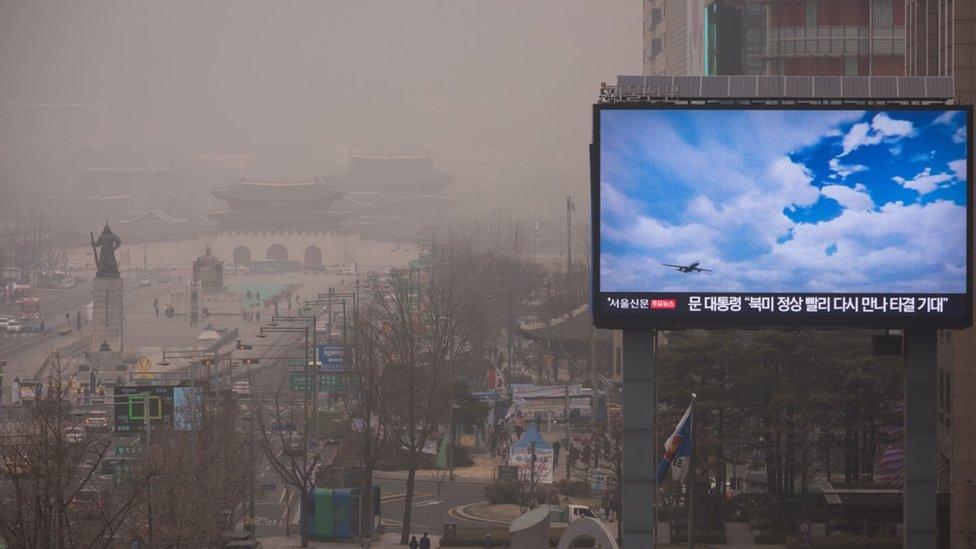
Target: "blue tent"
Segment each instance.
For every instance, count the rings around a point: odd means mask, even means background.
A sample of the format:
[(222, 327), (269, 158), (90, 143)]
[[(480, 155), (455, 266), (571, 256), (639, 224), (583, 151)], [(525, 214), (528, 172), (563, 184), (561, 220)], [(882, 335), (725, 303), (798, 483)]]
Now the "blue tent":
[(513, 451), (518, 450), (529, 450), (533, 442), (535, 443), (535, 447), (537, 452), (544, 450), (552, 450), (552, 446), (543, 439), (536, 424), (533, 423), (529, 425), (520, 438), (511, 448)]

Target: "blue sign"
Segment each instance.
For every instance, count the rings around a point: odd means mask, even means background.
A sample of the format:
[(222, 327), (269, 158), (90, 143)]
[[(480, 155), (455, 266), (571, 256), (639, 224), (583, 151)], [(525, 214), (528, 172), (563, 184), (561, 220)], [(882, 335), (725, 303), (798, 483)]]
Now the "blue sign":
[(271, 431), (293, 431), (297, 430), (296, 424), (292, 423), (271, 423)]
[(321, 366), (321, 371), (326, 372), (341, 372), (346, 370), (344, 358), (344, 347), (337, 345), (318, 345), (318, 359)]
[(262, 488), (267, 491), (271, 491), (276, 490), (276, 483), (274, 482), (266, 482), (262, 484)]

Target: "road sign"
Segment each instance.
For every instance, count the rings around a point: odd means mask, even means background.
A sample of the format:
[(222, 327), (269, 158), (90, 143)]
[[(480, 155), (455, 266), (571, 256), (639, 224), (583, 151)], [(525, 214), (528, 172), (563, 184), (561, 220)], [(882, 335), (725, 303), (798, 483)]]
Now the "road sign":
[(811, 526), (810, 522), (806, 521), (801, 521), (798, 526), (798, 530), (799, 546), (811, 546), (812, 542), (811, 537)]
[[(354, 386), (355, 382), (355, 378), (347, 372), (330, 372), (318, 374), (318, 391), (332, 393), (339, 392), (343, 392)], [(289, 384), (292, 391), (308, 391), (313, 384), (311, 379), (314, 375), (313, 373), (299, 372), (289, 372)]]
[(262, 484), (262, 489), (266, 491), (271, 491), (276, 490), (277, 486), (275, 482), (266, 482)]
[(295, 423), (271, 423), (271, 431), (296, 431), (297, 428)]
[(344, 348), (339, 345), (318, 345), (318, 356), (321, 367), (321, 371), (332, 372), (338, 372), (345, 371)]
[(288, 366), (291, 367), (299, 367), (304, 368), (306, 365), (306, 359), (289, 359), (288, 362)]

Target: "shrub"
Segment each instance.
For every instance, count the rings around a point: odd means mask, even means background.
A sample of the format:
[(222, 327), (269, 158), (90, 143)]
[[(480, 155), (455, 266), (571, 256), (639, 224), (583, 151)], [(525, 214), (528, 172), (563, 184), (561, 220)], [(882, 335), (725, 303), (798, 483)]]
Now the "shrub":
[(490, 504), (514, 503), (518, 503), (518, 487), (517, 483), (497, 481), (485, 486), (485, 495)]
[(580, 480), (575, 480), (561, 479), (557, 485), (559, 493), (566, 496), (575, 497), (589, 497), (591, 494), (591, 488), (588, 482)]

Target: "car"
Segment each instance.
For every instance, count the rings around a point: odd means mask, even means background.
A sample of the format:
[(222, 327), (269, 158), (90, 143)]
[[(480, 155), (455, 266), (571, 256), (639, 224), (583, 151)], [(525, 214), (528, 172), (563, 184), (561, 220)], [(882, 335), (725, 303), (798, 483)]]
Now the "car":
[(85, 417), (84, 421), (85, 429), (92, 430), (105, 430), (108, 428), (109, 424), (108, 416), (106, 412), (101, 410), (93, 410)]
[(67, 429), (66, 428), (64, 437), (65, 441), (69, 443), (80, 443), (84, 438), (84, 430), (80, 427), (71, 427)]
[(151, 280), (147, 279), (143, 279), (139, 281), (139, 286), (142, 287), (146, 287), (151, 286)]
[(12, 319), (8, 318), (0, 318), (0, 331), (6, 331), (7, 327), (11, 322), (16, 322)]
[(18, 321), (9, 321), (6, 326), (6, 331), (9, 333), (20, 333), (23, 329), (23, 325)]
[(157, 278), (157, 283), (161, 283), (160, 284), (169, 282), (169, 277), (167, 276), (161, 276)]
[(232, 388), (232, 392), (239, 395), (245, 396), (249, 396), (251, 393), (251, 389), (250, 385), (248, 381), (239, 381), (233, 383)]

